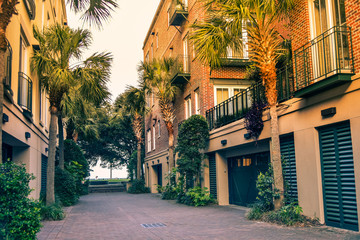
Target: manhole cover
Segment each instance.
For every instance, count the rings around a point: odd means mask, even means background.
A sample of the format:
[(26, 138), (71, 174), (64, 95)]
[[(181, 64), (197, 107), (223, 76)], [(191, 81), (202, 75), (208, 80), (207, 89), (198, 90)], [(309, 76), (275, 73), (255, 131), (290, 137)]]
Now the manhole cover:
[(153, 223), (149, 224), (141, 224), (142, 227), (147, 228), (153, 228), (166, 227), (166, 225), (162, 223)]

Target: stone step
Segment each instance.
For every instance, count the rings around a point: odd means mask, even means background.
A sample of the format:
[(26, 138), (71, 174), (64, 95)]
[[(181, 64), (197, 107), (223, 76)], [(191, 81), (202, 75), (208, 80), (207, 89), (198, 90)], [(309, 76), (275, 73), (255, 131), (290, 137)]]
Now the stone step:
[(105, 185), (90, 185), (89, 188), (89, 193), (94, 193), (99, 192), (97, 193), (106, 192), (121, 192), (125, 191), (125, 186), (122, 184), (109, 184)]

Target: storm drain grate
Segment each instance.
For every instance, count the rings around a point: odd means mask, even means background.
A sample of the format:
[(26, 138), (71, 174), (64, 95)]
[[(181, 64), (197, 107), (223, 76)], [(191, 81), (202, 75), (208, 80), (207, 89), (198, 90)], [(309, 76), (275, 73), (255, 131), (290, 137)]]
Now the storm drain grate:
[(166, 225), (162, 223), (153, 223), (149, 224), (141, 224), (142, 227), (147, 228), (153, 228), (166, 227)]

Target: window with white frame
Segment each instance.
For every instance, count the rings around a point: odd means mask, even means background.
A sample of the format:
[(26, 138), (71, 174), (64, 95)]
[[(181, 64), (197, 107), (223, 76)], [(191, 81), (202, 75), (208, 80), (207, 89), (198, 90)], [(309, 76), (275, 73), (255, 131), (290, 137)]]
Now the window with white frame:
[(242, 47), (241, 45), (239, 49), (234, 49), (229, 46), (228, 48), (227, 46), (227, 53), (226, 51), (227, 57), (227, 58), (232, 59), (247, 59), (249, 58), (248, 51), (248, 39), (247, 26), (249, 23), (249, 21), (244, 20), (243, 23), (242, 32), (240, 37), (242, 40)]
[(191, 97), (189, 94), (189, 96), (185, 98), (185, 119), (188, 119), (191, 115)]
[(159, 119), (157, 123), (158, 123), (158, 138), (160, 138), (161, 134), (161, 124)]
[(156, 146), (156, 142), (155, 141), (156, 137), (154, 136), (156, 136), (155, 123), (152, 128), (152, 140), (153, 148), (151, 149), (155, 150)]
[(154, 48), (152, 43), (151, 45), (151, 59), (155, 58), (154, 57)]
[(150, 152), (151, 150), (151, 146), (152, 148), (151, 143), (151, 129), (148, 129), (147, 132), (147, 151)]
[(184, 73), (189, 72), (190, 66), (189, 57), (188, 46), (188, 42), (187, 35), (183, 40), (183, 55), (184, 53), (183, 60), (183, 71), (186, 72)]
[(148, 51), (145, 58), (145, 62), (149, 62), (150, 58), (149, 60), (149, 53)]
[(222, 85), (224, 86), (216, 86), (214, 87), (215, 93), (214, 93), (216, 105), (221, 103), (222, 102), (239, 93), (242, 89), (246, 89), (246, 87), (232, 86), (228, 86)]
[(200, 114), (200, 101), (199, 88), (194, 91), (195, 95), (195, 112), (196, 114)]
[(156, 48), (160, 47), (159, 46), (159, 33), (156, 33)]

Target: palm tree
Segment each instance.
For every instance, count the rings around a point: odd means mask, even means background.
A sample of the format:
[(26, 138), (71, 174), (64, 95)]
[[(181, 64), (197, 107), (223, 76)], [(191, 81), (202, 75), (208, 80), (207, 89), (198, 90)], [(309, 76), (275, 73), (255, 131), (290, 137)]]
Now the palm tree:
[(37, 71), (42, 87), (47, 90), (49, 95), (50, 107), (49, 148), (47, 174), (47, 180), (46, 205), (54, 203), (54, 176), (55, 162), (56, 140), (59, 111), (61, 107), (61, 103), (65, 95), (69, 93), (72, 88), (77, 88), (78, 93), (87, 99), (92, 100), (104, 99), (106, 95), (102, 90), (108, 81), (110, 73), (110, 67), (112, 59), (109, 53), (94, 54), (84, 61), (70, 67), (70, 59), (80, 60), (83, 50), (87, 48), (90, 44), (91, 35), (89, 31), (80, 29), (74, 30), (66, 26), (56, 24), (40, 32), (37, 28), (34, 28), (34, 37), (39, 42), (40, 50), (35, 52), (31, 60), (31, 67), (32, 71)]
[(277, 80), (276, 71), (276, 64), (283, 51), (281, 44), (282, 41), (280, 35), (277, 31), (276, 25), (282, 22), (284, 18), (293, 5), (293, 0), (271, 0), (267, 1), (259, 0), (204, 0), (204, 5), (208, 14), (207, 19), (203, 22), (193, 24), (193, 33), (191, 37), (194, 43), (198, 58), (204, 62), (210, 64), (211, 68), (221, 67), (221, 58), (226, 57), (227, 48), (230, 47), (234, 50), (241, 51), (243, 43), (241, 36), (244, 26), (245, 26), (248, 33), (249, 41), (248, 45), (249, 49), (249, 56), (259, 70), (265, 90), (265, 94), (270, 108), (271, 124), (271, 158), (274, 174), (274, 186), (280, 191), (281, 195), (280, 199), (275, 200), (275, 208), (277, 209), (281, 207), (283, 200), (284, 183), (283, 180), (280, 147), (278, 120), (276, 109), (277, 101), (277, 95), (276, 84)]
[(137, 179), (141, 179), (141, 148), (143, 141), (144, 116), (146, 111), (146, 100), (145, 96), (146, 96), (144, 87), (140, 88), (137, 88), (133, 86), (127, 86), (124, 96), (124, 100), (123, 105), (124, 110), (130, 113), (132, 117), (132, 124), (133, 130), (135, 134), (137, 142), (137, 176), (136, 174)]
[(175, 99), (175, 95), (178, 89), (178, 87), (172, 83), (171, 78), (175, 70), (176, 62), (171, 58), (164, 58), (162, 59), (156, 59), (149, 63), (145, 62), (141, 64), (139, 70), (140, 70), (142, 79), (145, 83), (147, 85), (148, 93), (152, 93), (156, 96), (163, 121), (164, 121), (168, 132), (169, 158), (169, 168), (171, 169), (175, 166), (174, 151), (174, 125), (175, 115), (173, 103)]
[[(82, 19), (90, 25), (94, 24), (99, 27), (103, 27), (102, 26), (103, 21), (107, 21), (111, 16), (111, 12), (119, 6), (115, 1), (111, 0), (69, 0), (70, 8), (77, 12), (83, 12)], [(4, 70), (3, 72), (5, 61), (5, 55), (7, 48), (6, 34), (6, 30), (8, 26), (11, 21), (12, 16), (17, 13), (16, 5), (20, 2), (17, 0), (0, 0), (0, 70), (0, 79), (2, 80), (4, 77)], [(3, 113), (3, 99), (4, 93), (3, 84), (0, 84), (0, 119), (2, 119)], [(0, 159), (0, 163), (2, 163), (2, 148), (0, 147)], [(2, 134), (0, 134), (0, 146), (2, 145)], [(2, 132), (2, 121), (0, 121), (0, 132)]]

